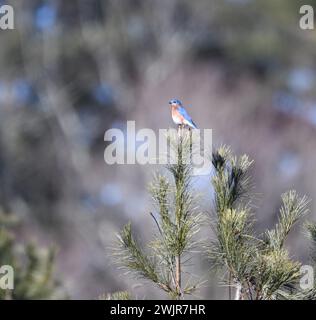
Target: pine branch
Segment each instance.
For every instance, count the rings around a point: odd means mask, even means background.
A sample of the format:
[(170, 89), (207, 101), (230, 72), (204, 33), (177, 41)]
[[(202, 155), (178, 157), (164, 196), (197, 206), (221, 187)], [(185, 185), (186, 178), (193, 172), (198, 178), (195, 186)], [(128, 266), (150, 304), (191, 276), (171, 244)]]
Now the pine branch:
[(207, 247), (208, 256), (214, 266), (218, 266), (227, 269), (228, 275), (228, 280), (229, 300), (232, 296), (231, 289), (233, 281), (239, 287), (241, 283), (246, 276), (249, 265), (250, 258), (254, 250), (253, 245), (249, 239), (251, 238), (250, 233), (252, 226), (252, 219), (249, 210), (246, 206), (242, 207), (242, 200), (248, 193), (250, 186), (250, 181), (248, 171), (252, 163), (246, 155), (239, 158), (233, 157), (230, 148), (223, 146), (213, 153), (212, 162), (215, 170), (215, 174), (212, 180), (215, 193), (215, 207), (216, 213), (214, 230), (216, 235), (216, 240), (212, 241), (210, 246)]
[(132, 236), (130, 225), (125, 226), (119, 237), (119, 244), (114, 254), (117, 262), (126, 269), (139, 277), (149, 280), (166, 292), (174, 299), (182, 299), (185, 294), (192, 294), (197, 288), (199, 284), (191, 284), (183, 288), (183, 269), (185, 266), (185, 255), (189, 255), (197, 243), (194, 236), (199, 232), (202, 215), (197, 213), (195, 207), (195, 200), (191, 188), (191, 176), (192, 168), (191, 164), (192, 152), (192, 143), (191, 132), (184, 128), (180, 128), (177, 135), (168, 137), (170, 144), (173, 148), (176, 158), (171, 161), (167, 168), (173, 179), (173, 183), (169, 182), (167, 178), (161, 175), (157, 175), (154, 179), (149, 188), (157, 211), (155, 214), (151, 212), (150, 214), (158, 230), (152, 241), (147, 245), (150, 250), (150, 256), (146, 255)]
[(118, 237), (119, 242), (118, 247), (114, 256), (119, 264), (126, 268), (126, 269), (131, 270), (136, 273), (140, 277), (145, 278), (152, 281), (157, 284), (159, 284), (159, 276), (156, 269), (156, 265), (154, 260), (144, 254), (139, 245), (134, 238), (131, 231), (131, 225), (129, 222), (123, 229), (121, 233)]
[(309, 202), (305, 196), (301, 198), (297, 195), (296, 191), (292, 190), (282, 195), (282, 201), (283, 203), (280, 212), (279, 222), (278, 223), (273, 230), (266, 232), (268, 244), (273, 248), (278, 249), (282, 248), (287, 236), (294, 225), (299, 219), (305, 216), (308, 212), (307, 206)]
[(228, 276), (229, 297), (231, 298), (231, 287), (236, 286), (236, 293), (240, 299), (276, 299), (286, 295), (287, 288), (293, 288), (291, 294), (299, 294), (298, 285), (300, 264), (288, 257), (288, 253), (283, 247), (284, 241), (295, 223), (308, 212), (307, 207), (308, 202), (306, 197), (299, 197), (295, 191), (290, 191), (282, 196), (282, 204), (279, 221), (272, 231), (267, 231), (263, 239), (256, 236), (253, 231), (253, 219), (248, 202), (244, 201), (245, 197), (249, 197), (251, 185), (248, 172), (252, 162), (246, 155), (239, 157), (233, 156), (230, 149), (225, 146), (214, 152), (212, 161), (215, 171), (212, 181), (215, 194), (215, 222), (212, 227), (215, 233), (215, 237), (207, 247), (208, 256), (213, 266), (223, 270)]

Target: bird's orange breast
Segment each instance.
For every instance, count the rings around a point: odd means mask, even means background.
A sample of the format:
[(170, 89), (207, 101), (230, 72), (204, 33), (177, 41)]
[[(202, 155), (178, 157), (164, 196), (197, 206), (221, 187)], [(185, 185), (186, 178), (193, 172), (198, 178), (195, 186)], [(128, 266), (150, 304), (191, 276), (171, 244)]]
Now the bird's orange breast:
[(184, 122), (184, 118), (179, 112), (176, 106), (172, 106), (172, 116), (173, 120), (177, 122), (182, 123)]

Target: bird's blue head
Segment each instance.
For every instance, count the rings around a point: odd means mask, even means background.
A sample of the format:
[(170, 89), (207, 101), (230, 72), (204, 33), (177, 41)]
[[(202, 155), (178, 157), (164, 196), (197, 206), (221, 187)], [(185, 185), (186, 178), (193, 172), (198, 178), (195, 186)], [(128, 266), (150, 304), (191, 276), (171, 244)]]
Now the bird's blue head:
[(172, 106), (182, 106), (182, 102), (180, 100), (176, 99), (172, 99), (169, 101), (169, 105)]

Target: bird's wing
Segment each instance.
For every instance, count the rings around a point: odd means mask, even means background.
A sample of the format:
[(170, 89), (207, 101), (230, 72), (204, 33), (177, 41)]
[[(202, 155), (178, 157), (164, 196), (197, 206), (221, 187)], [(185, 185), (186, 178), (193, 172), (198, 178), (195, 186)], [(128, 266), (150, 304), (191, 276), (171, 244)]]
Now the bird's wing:
[(178, 110), (179, 112), (186, 120), (191, 121), (193, 120), (191, 118), (187, 112), (183, 107), (179, 107)]
[(192, 127), (197, 129), (197, 127), (187, 112), (183, 107), (179, 107), (178, 110), (181, 115), (189, 122)]

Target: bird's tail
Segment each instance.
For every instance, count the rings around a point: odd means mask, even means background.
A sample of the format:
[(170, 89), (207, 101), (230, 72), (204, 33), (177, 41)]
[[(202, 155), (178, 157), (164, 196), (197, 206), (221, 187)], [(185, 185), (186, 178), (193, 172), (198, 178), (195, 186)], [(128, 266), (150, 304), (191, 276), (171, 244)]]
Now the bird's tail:
[(191, 120), (190, 122), (190, 126), (195, 129), (199, 129), (198, 128), (195, 123)]

